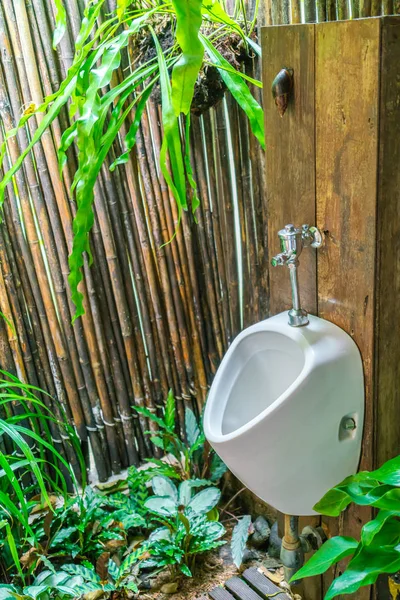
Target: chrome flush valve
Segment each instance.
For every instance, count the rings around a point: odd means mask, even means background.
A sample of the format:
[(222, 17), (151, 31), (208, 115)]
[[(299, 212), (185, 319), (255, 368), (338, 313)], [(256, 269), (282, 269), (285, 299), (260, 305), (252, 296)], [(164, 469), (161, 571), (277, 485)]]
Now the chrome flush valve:
[(307, 325), (309, 322), (307, 312), (301, 308), (300, 301), (298, 275), (297, 271), (299, 263), (299, 257), (304, 247), (310, 246), (314, 248), (320, 248), (323, 242), (322, 234), (318, 228), (305, 224), (300, 227), (296, 227), (292, 224), (289, 224), (283, 229), (278, 232), (280, 243), (281, 253), (272, 258), (271, 263), (273, 267), (280, 266), (288, 266), (289, 270), (292, 290), (292, 299), (293, 307), (289, 312), (289, 325), (296, 327)]

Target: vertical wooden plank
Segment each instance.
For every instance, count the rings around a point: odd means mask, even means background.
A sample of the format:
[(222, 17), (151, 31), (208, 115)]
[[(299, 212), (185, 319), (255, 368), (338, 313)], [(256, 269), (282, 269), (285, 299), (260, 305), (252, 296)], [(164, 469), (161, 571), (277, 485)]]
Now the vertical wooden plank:
[[(318, 312), (320, 316), (335, 323), (349, 333), (358, 345), (363, 359), (366, 395), (366, 409), (361, 469), (370, 469), (373, 465), (373, 361), (374, 339), (376, 203), (378, 140), (380, 23), (378, 19), (320, 24), (316, 30), (316, 156), (317, 224), (325, 232), (326, 244), (318, 252)], [(362, 522), (370, 517), (370, 510), (352, 506), (337, 520), (331, 520), (328, 525), (331, 532), (357, 537)], [(356, 598), (369, 598), (369, 589), (363, 589)], [(334, 574), (330, 573), (323, 580), (328, 586)], [(340, 564), (335, 575), (341, 574)]]
[(400, 17), (385, 17), (382, 22), (381, 94), (380, 107), (380, 142), (378, 204), (377, 259), (378, 269), (376, 289), (377, 299), (376, 344), (376, 391), (375, 424), (376, 431), (375, 448), (375, 462), (377, 466), (400, 453), (400, 437), (398, 423), (400, 400), (400, 372), (399, 349), (400, 315), (397, 305), (400, 294), (400, 112)]
[[(264, 101), (266, 132), (266, 172), (267, 190), (265, 210), (268, 216), (268, 252), (270, 258), (279, 252), (279, 241), (276, 233), (286, 224), (292, 222), (299, 226), (303, 223), (315, 224), (315, 171), (314, 130), (314, 25), (288, 26), (267, 27), (262, 29)], [(316, 313), (316, 265), (315, 252), (305, 251), (300, 260), (300, 284), (301, 298), (305, 308), (310, 312)], [(291, 293), (287, 268), (270, 268), (270, 313), (275, 314), (290, 307)], [(277, 111), (271, 91), (271, 84), (276, 75), (284, 67), (294, 68), (294, 84), (292, 96), (287, 110), (282, 119)]]
[[(268, 219), (268, 254), (270, 258), (279, 252), (279, 243), (277, 232), (288, 223), (314, 225), (316, 220), (315, 207), (315, 131), (314, 24), (303, 25), (281, 26), (263, 28), (261, 36), (262, 42), (264, 96), (263, 100), (265, 116), (266, 134), (266, 176), (267, 190), (265, 209)], [(307, 250), (301, 255), (299, 273), (301, 299), (305, 309), (312, 313), (317, 313), (316, 266), (316, 251)], [(270, 314), (276, 314), (291, 307), (291, 293), (288, 269), (282, 268), (270, 268), (269, 272), (270, 286)], [(294, 83), (292, 96), (287, 110), (282, 119), (277, 110), (271, 91), (271, 84), (276, 75), (284, 67), (292, 68), (294, 72)], [(303, 595), (309, 600), (321, 600), (321, 578), (317, 577), (306, 581)], [(305, 524), (318, 525), (320, 521), (318, 517), (300, 519), (300, 531)], [(304, 584), (300, 584), (298, 592), (302, 593)]]

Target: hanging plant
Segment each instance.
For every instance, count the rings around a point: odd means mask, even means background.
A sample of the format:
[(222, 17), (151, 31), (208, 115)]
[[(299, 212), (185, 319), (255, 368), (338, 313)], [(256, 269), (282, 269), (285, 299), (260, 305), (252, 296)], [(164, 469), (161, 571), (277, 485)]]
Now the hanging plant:
[[(13, 131), (8, 132), (0, 150), (0, 169), (7, 151), (7, 139), (15, 134), (34, 114), (44, 114), (29, 145), (0, 181), (0, 205), (4, 200), (5, 190), (27, 155), (56, 118), (62, 108), (70, 102), (69, 110), (71, 125), (64, 131), (58, 151), (60, 174), (67, 162), (67, 151), (74, 143), (77, 151), (78, 165), (71, 188), (75, 198), (77, 209), (73, 224), (74, 238), (69, 263), (70, 270), (69, 281), (76, 310), (74, 319), (84, 314), (83, 296), (79, 289), (85, 252), (91, 257), (89, 236), (94, 220), (94, 187), (101, 168), (124, 123), (129, 121), (129, 129), (124, 141), (124, 153), (111, 164), (111, 170), (128, 161), (146, 104), (151, 94), (160, 98), (162, 110), (163, 139), (160, 156), (160, 167), (178, 205), (179, 211), (188, 209), (187, 182), (192, 195), (192, 209), (198, 205), (196, 187), (191, 170), (189, 142), (190, 113), (200, 114), (219, 101), (227, 88), (248, 117), (251, 129), (263, 147), (264, 143), (263, 111), (250, 92), (247, 81), (261, 88), (261, 83), (241, 71), (241, 64), (254, 52), (261, 53), (254, 39), (255, 20), (248, 24), (244, 10), (235, 10), (236, 18), (231, 18), (218, 0), (191, 0), (153, 1), (117, 0), (117, 10), (104, 16), (105, 0), (93, 0), (86, 5), (80, 31), (75, 43), (75, 56), (67, 75), (56, 93), (44, 99), (43, 103), (26, 111)], [(135, 50), (135, 57), (123, 80), (111, 86), (112, 77), (121, 65), (121, 53), (128, 45)], [(66, 29), (66, 12), (61, 0), (55, 0), (58, 15), (53, 43), (59, 43)], [(185, 118), (185, 136), (181, 135), (180, 119)]]

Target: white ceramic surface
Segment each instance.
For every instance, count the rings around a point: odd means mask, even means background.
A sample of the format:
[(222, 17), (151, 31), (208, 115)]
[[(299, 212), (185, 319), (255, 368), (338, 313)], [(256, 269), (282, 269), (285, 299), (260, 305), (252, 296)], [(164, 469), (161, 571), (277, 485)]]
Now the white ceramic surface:
[[(204, 431), (209, 442), (234, 474), (260, 498), (283, 513), (294, 515), (313, 515), (313, 507), (327, 490), (347, 476), (356, 472), (360, 455), (364, 413), (364, 384), (361, 358), (357, 346), (348, 334), (332, 323), (311, 315), (309, 325), (299, 328), (289, 326), (285, 312), (248, 328), (238, 335), (225, 355), (212, 384), (204, 415)], [(353, 418), (357, 424), (354, 430), (346, 430), (340, 425), (345, 417)]]

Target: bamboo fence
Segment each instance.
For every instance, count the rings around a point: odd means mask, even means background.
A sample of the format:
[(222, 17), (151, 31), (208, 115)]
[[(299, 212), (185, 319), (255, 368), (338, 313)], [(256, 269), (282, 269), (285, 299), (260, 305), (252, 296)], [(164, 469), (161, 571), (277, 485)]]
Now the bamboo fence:
[[(153, 102), (145, 113), (130, 162), (111, 173), (108, 166), (122, 151), (117, 142), (97, 181), (95, 197), (95, 222), (91, 236), (94, 265), (84, 267), (85, 316), (71, 324), (72, 310), (68, 285), (68, 257), (72, 243), (72, 220), (76, 209), (68, 189), (76, 168), (76, 156), (70, 151), (62, 182), (58, 174), (57, 149), (62, 132), (69, 124), (69, 116), (65, 110), (29, 156), (7, 191), (0, 228), (0, 309), (5, 318), (0, 320), (0, 366), (50, 393), (42, 399), (60, 416), (63, 408), (79, 435), (88, 460), (90, 448), (99, 479), (105, 481), (111, 474), (159, 453), (144, 433), (152, 425), (133, 411), (135, 404), (160, 414), (169, 389), (173, 390), (177, 400), (180, 432), (184, 435), (184, 412), (186, 405), (200, 414), (211, 380), (226, 349), (240, 330), (268, 315), (267, 225), (263, 207), (265, 187), (262, 151), (250, 131), (245, 116), (227, 94), (221, 103), (200, 117), (192, 116), (192, 162), (201, 202), (195, 218), (190, 212), (184, 213), (177, 235), (170, 241), (178, 224), (177, 208), (158, 166), (161, 138), (159, 107)], [(30, 103), (40, 104), (44, 96), (56, 91), (73, 60), (73, 42), (79, 30), (83, 0), (65, 0), (69, 27), (57, 50), (53, 51), (54, 4), (46, 0), (1, 0), (0, 9), (0, 144)], [(260, 24), (309, 22), (399, 12), (399, 1), (384, 0), (382, 4), (369, 0), (283, 1), (265, 5), (260, 13)], [(7, 142), (8, 152), (5, 168), (24, 150), (38, 125), (39, 117)], [(53, 425), (52, 434), (57, 449), (75, 466), (77, 461), (62, 432)], [(247, 73), (256, 76), (260, 69), (255, 58)], [(128, 48), (122, 68), (131, 62)]]

